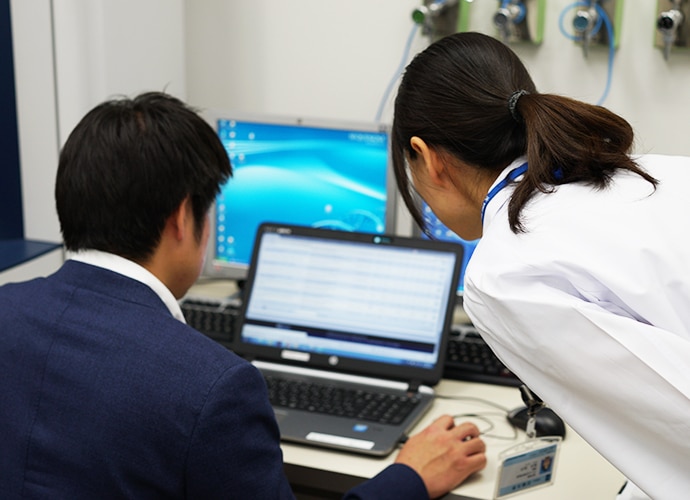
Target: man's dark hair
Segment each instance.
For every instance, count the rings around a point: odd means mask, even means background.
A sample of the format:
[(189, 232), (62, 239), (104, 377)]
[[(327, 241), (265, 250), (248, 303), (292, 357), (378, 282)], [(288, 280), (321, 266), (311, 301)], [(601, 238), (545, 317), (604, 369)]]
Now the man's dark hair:
[(86, 114), (70, 135), (60, 154), (55, 191), (57, 211), (66, 248), (72, 251), (94, 249), (109, 252), (136, 261), (142, 261), (151, 256), (160, 239), (166, 221), (186, 197), (190, 198), (198, 237), (200, 237), (206, 215), (221, 186), (232, 174), (229, 158), (215, 131), (190, 107), (175, 97), (159, 92), (146, 92), (134, 98), (118, 98), (102, 103)]

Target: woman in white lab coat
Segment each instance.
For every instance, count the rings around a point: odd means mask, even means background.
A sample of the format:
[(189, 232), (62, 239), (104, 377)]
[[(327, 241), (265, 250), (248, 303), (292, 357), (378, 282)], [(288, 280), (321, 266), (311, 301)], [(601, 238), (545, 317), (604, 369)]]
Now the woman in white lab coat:
[(522, 63), (509, 48), (494, 38), (476, 33), (460, 33), (441, 39), (416, 56), (405, 71), (396, 99), (391, 151), (399, 189), (416, 222), (424, 227), (418, 201), (420, 196), (446, 225), (468, 241), (481, 237), (466, 272), (464, 306), (474, 325), (503, 362), (596, 449), (630, 479), (625, 498), (645, 498), (635, 485), (655, 500), (687, 498), (690, 493), (690, 201), (690, 157), (630, 156), (634, 135), (627, 121), (606, 109), (559, 96), (539, 93)]

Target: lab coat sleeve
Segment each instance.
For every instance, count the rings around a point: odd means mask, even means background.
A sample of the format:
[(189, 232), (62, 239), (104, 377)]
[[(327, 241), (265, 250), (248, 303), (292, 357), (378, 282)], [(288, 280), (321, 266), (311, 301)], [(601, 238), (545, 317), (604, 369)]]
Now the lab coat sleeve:
[(476, 275), (479, 282), (466, 281), (464, 306), (471, 320), (501, 360), (586, 440), (624, 474), (654, 499), (683, 498), (690, 490), (690, 342), (670, 332), (606, 310), (602, 305), (585, 300), (572, 286), (553, 277), (530, 276), (528, 271), (499, 277)]

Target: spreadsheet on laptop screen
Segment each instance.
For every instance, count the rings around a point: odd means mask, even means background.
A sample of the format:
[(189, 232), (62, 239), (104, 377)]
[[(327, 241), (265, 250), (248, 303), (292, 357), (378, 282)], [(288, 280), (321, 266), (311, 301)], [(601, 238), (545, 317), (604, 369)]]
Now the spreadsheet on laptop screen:
[(242, 333), (244, 341), (302, 351), (419, 366), (431, 365), (436, 361), (446, 313), (446, 303), (456, 258), (453, 253), (423, 249), (326, 240), (274, 233), (264, 235), (258, 257), (252, 293), (245, 315), (245, 326)]

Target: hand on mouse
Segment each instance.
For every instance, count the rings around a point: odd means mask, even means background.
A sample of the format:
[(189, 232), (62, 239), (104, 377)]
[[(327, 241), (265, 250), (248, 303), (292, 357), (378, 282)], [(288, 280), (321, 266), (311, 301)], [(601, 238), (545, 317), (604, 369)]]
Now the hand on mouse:
[(446, 415), (440, 417), (420, 432), (410, 437), (400, 451), (395, 462), (404, 464), (415, 470), (421, 477), (431, 498), (436, 498), (445, 494), (457, 486), (473, 473), (482, 469), (486, 466), (485, 443), (479, 437), (479, 430), (474, 424), (466, 422), (456, 426), (453, 417)]

